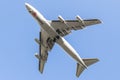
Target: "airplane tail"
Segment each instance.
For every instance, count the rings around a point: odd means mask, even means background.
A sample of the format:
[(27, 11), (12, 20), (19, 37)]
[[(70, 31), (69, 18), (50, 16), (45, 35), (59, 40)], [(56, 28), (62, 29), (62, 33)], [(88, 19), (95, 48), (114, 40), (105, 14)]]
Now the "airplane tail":
[[(83, 59), (84, 63), (88, 66), (89, 66), (99, 61), (97, 58), (92, 58), (90, 59)], [(85, 70), (85, 67), (81, 66), (78, 62), (77, 65), (76, 76), (79, 77), (81, 73)]]

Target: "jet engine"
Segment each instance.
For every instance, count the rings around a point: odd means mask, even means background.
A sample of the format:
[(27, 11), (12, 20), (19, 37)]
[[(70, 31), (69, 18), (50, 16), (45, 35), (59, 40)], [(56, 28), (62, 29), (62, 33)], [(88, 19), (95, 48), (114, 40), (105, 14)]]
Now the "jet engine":
[(76, 18), (81, 24), (82, 22), (83, 27), (85, 23), (84, 23), (83, 19), (79, 16), (77, 14)]
[(63, 24), (64, 22), (66, 21), (62, 18), (63, 17), (59, 15), (58, 18)]

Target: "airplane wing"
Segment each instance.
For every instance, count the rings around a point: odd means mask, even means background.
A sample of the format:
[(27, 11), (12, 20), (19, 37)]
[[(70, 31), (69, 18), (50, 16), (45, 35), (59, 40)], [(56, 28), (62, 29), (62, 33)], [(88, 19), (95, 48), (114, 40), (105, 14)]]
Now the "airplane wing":
[(42, 29), (41, 30), (40, 35), (40, 39), (39, 40), (37, 39), (34, 40), (39, 44), (39, 54), (34, 55), (39, 59), (39, 70), (42, 74), (43, 72), (45, 63), (46, 63), (48, 56), (48, 51), (49, 51), (53, 48), (54, 44), (53, 40), (52, 40), (46, 32)]
[(52, 20), (50, 23), (52, 27), (53, 25), (53, 27), (56, 31), (56, 33), (57, 31), (59, 35), (64, 36), (65, 36), (71, 32), (71, 30), (79, 30), (85, 28), (87, 26), (98, 24), (99, 24), (102, 22), (98, 19), (88, 19), (84, 20), (64, 20), (63, 22), (59, 20)]

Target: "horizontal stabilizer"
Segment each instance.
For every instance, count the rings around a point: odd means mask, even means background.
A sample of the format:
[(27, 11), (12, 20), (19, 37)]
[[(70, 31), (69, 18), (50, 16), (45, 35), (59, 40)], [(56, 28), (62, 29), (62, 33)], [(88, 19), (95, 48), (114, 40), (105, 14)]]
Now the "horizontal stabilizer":
[[(83, 59), (84, 63), (88, 66), (89, 66), (97, 62), (98, 61), (100, 61), (96, 58), (91, 58), (93, 59)], [(78, 78), (83, 71), (84, 71), (85, 67), (81, 66), (78, 62), (77, 64), (77, 68), (76, 75)]]
[(90, 66), (90, 65), (95, 63), (99, 61), (97, 58), (92, 58), (90, 59), (83, 59), (84, 63), (88, 66)]

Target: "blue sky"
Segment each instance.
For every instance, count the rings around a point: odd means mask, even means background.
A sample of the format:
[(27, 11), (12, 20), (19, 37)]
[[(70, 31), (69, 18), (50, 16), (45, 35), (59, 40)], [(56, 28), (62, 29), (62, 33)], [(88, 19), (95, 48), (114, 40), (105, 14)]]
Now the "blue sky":
[[(3, 80), (76, 80), (74, 79), (79, 80), (79, 79), (84, 80), (115, 80), (115, 79), (119, 80), (120, 78), (119, 76), (120, 72), (120, 62), (119, 64), (120, 58), (120, 19), (120, 9), (119, 11), (120, 5), (120, 1), (118, 0), (84, 0), (58, 0), (60, 1), (54, 0), (14, 0), (10, 1), (6, 0), (2, 0), (0, 3), (0, 37), (0, 79)], [(52, 20), (53, 19), (57, 19), (58, 15), (62, 15), (65, 19), (75, 19), (75, 15), (79, 15), (84, 19), (97, 18), (101, 20), (102, 20), (103, 24), (91, 26), (85, 29), (77, 31), (73, 31), (73, 33), (65, 37), (65, 38), (76, 50), (82, 58), (90, 58), (95, 57), (100, 59), (100, 62), (97, 63), (89, 67), (87, 71), (86, 69), (78, 79), (75, 75), (76, 71), (76, 62), (65, 53), (61, 47), (56, 44), (53, 49), (49, 54), (48, 60), (46, 66), (45, 64), (44, 74), (42, 75), (39, 73), (38, 68), (38, 62), (36, 58), (34, 57), (34, 53), (38, 52), (38, 45), (35, 43), (34, 38), (38, 37), (39, 35), (40, 28), (36, 21), (35, 21), (27, 11), (24, 4), (26, 2), (27, 2), (32, 5), (36, 8), (44, 15), (46, 19)]]

